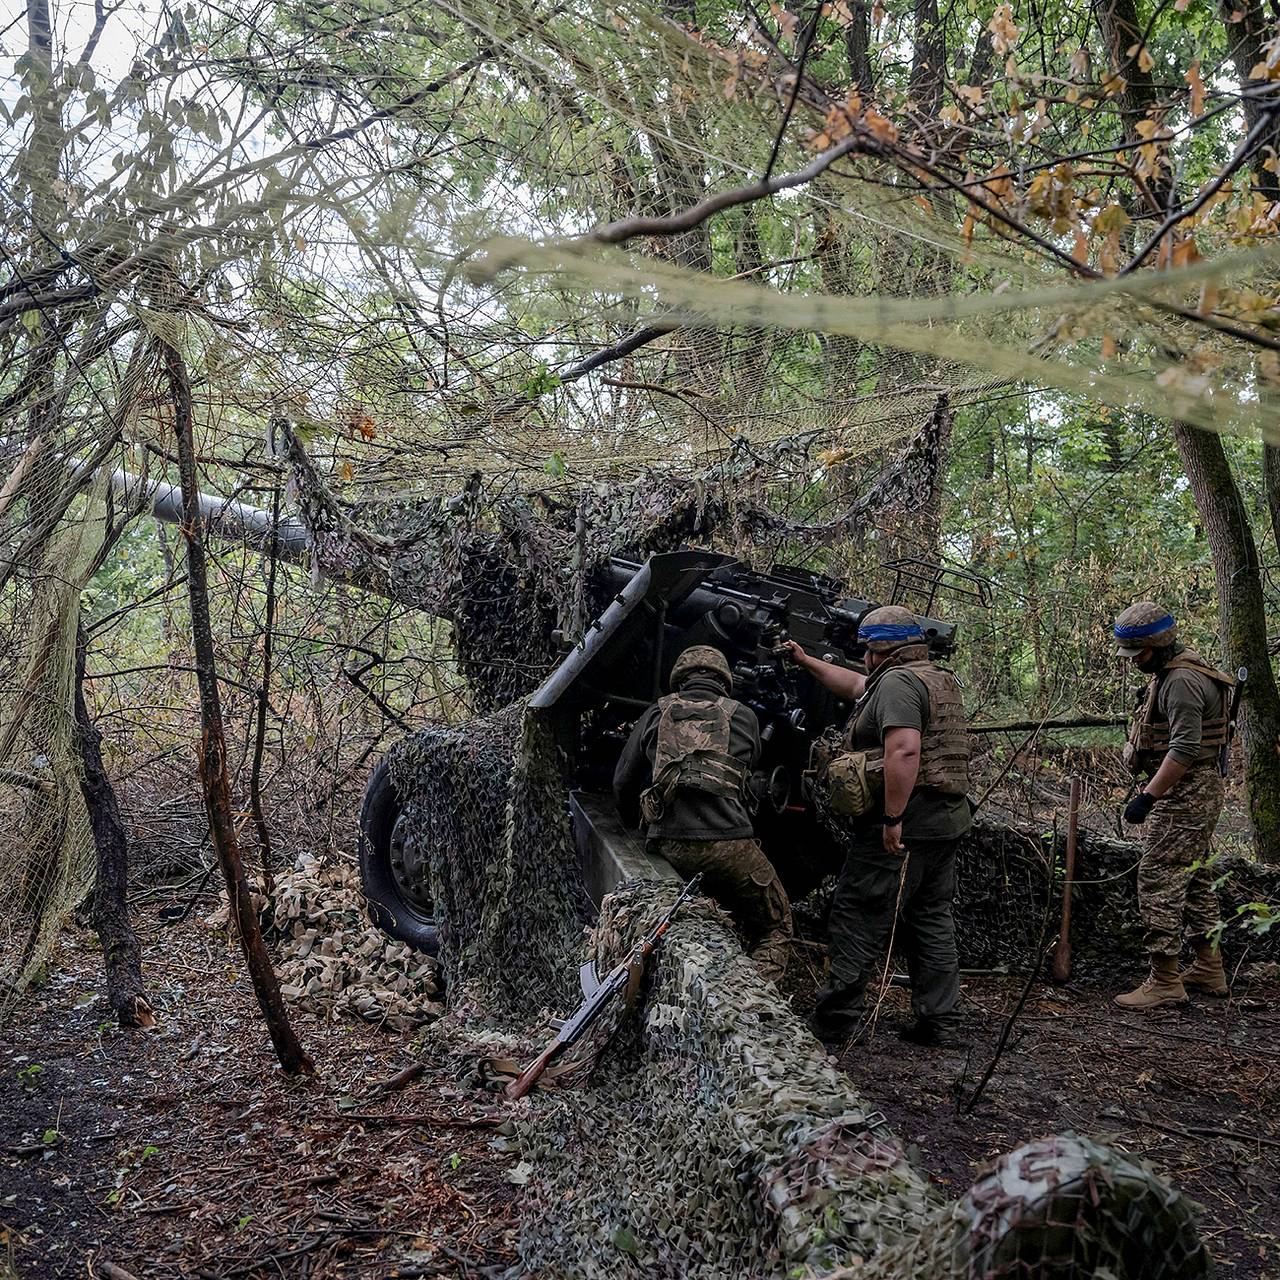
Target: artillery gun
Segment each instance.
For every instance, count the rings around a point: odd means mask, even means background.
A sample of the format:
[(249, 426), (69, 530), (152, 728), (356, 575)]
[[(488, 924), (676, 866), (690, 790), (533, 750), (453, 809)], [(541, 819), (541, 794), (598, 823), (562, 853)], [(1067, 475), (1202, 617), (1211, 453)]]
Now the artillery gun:
[[(819, 825), (801, 786), (812, 742), (828, 728), (844, 724), (849, 707), (780, 656), (783, 641), (793, 639), (812, 655), (860, 669), (864, 650), (857, 638), (858, 623), (877, 602), (846, 594), (842, 584), (820, 574), (784, 565), (759, 573), (730, 557), (698, 549), (651, 555), (644, 563), (614, 558), (602, 568), (593, 585), (610, 603), (529, 699), (532, 710), (557, 717), (567, 756), (569, 805), (587, 889), (596, 902), (619, 882), (637, 875), (675, 875), (667, 865), (645, 851), (642, 837), (622, 825), (611, 795), (612, 773), (633, 721), (664, 691), (676, 656), (691, 644), (710, 644), (725, 653), (734, 672), (734, 696), (755, 710), (761, 726), (762, 758), (753, 779), (757, 832), (789, 895), (798, 899), (838, 869), (840, 858), (831, 839)], [(416, 850), (395, 791), (387, 760), (369, 778), (360, 819), (360, 868), (373, 919), (388, 933), (425, 951), (436, 951), (438, 927), (425, 852)], [(955, 626), (921, 615), (932, 658), (945, 660), (955, 648)]]

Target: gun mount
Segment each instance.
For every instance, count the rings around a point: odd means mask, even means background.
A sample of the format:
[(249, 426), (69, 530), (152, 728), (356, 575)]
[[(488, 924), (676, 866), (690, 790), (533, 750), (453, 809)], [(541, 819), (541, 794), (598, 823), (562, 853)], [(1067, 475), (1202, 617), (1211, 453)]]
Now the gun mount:
[[(597, 899), (629, 874), (664, 872), (643, 850), (643, 841), (620, 825), (611, 797), (612, 772), (633, 722), (665, 689), (676, 656), (691, 644), (710, 644), (726, 654), (734, 673), (734, 696), (754, 709), (760, 720), (763, 752), (754, 780), (757, 834), (790, 895), (800, 897), (838, 869), (839, 856), (802, 794), (801, 783), (813, 738), (846, 719), (849, 707), (780, 655), (782, 643), (791, 638), (814, 656), (859, 669), (865, 651), (857, 638), (858, 624), (876, 602), (846, 594), (841, 584), (822, 575), (783, 565), (758, 573), (733, 558), (706, 551), (690, 550), (654, 555), (642, 563), (614, 558), (594, 582), (597, 598), (613, 593), (609, 604), (530, 699), (531, 708), (558, 719), (569, 755), (571, 808), (587, 886)], [(361, 817), (361, 873), (372, 913), (386, 932), (431, 951), (438, 940), (426, 865), (407, 839), (386, 762), (370, 778)], [(920, 617), (934, 659), (946, 659), (955, 647), (955, 627), (936, 618)]]

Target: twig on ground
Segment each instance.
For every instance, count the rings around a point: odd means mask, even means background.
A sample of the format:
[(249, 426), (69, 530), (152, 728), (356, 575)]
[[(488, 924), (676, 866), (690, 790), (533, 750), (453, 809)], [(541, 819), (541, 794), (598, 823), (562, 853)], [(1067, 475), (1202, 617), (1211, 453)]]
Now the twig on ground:
[(404, 1088), (420, 1079), (425, 1072), (425, 1063), (419, 1062), (409, 1065), (387, 1078), (373, 1083), (366, 1093), (372, 1095), (393, 1092)]

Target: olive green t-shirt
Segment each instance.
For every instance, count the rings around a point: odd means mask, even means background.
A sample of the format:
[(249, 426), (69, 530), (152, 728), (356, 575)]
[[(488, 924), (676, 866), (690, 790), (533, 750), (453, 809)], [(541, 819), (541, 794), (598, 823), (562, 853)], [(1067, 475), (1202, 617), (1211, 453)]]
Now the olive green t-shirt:
[(1213, 763), (1217, 760), (1219, 748), (1202, 745), (1202, 726), (1204, 721), (1222, 717), (1225, 713), (1225, 696), (1223, 686), (1201, 672), (1185, 668), (1175, 668), (1162, 678), (1157, 694), (1157, 711), (1169, 724), (1169, 755), (1179, 762), (1188, 765)]
[[(853, 747), (863, 749), (883, 746), (886, 733), (892, 728), (907, 728), (925, 732), (929, 722), (929, 695), (923, 682), (908, 670), (889, 670), (875, 681), (870, 691), (855, 708), (852, 717)], [(964, 835), (971, 827), (971, 812), (967, 797), (947, 795), (931, 787), (917, 787), (912, 793), (904, 813), (903, 840), (908, 845), (911, 839), (952, 839)], [(879, 826), (870, 830), (879, 844)], [(876, 816), (884, 816), (882, 806)]]

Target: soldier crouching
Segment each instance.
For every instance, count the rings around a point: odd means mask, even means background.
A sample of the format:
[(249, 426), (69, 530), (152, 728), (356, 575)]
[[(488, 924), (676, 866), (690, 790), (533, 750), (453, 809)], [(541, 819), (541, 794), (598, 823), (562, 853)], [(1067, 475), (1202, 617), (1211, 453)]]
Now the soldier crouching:
[(745, 935), (749, 953), (764, 979), (778, 984), (786, 971), (792, 928), (791, 908), (778, 875), (755, 839), (749, 808), (749, 779), (760, 754), (759, 725), (754, 711), (730, 697), (733, 676), (724, 655), (711, 646), (693, 646), (679, 655), (671, 671), (671, 693), (650, 707), (636, 723), (615, 770), (614, 790), (620, 814), (632, 826), (643, 824), (651, 848), (686, 878), (701, 872), (705, 892), (728, 911)]

